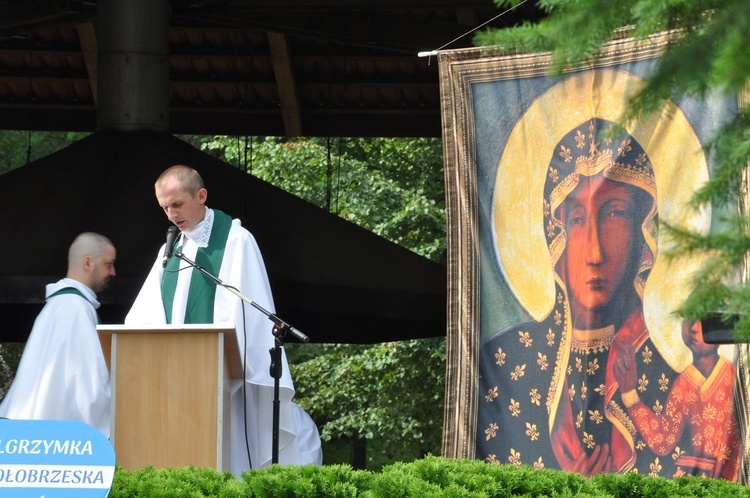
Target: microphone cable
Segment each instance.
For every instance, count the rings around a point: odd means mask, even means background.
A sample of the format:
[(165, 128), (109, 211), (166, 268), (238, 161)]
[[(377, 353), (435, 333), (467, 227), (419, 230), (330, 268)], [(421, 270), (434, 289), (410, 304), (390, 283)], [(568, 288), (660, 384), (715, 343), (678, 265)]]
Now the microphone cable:
[(246, 375), (247, 353), (247, 334), (245, 310), (245, 304), (244, 300), (240, 299), (240, 303), (242, 307), (242, 319), (243, 341), (242, 368), (242, 390), (243, 412), (243, 419), (244, 435), (247, 457), (248, 457), (249, 469), (252, 469), (252, 461), (250, 452), (249, 435), (247, 420), (247, 386)]

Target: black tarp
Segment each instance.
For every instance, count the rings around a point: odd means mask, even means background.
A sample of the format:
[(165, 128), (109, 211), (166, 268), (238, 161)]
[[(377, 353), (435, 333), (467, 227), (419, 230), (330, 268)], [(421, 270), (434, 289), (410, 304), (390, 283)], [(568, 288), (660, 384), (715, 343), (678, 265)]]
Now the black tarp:
[(0, 176), (0, 229), (4, 238), (0, 251), (0, 342), (24, 341), (43, 302), (44, 285), (65, 275), (68, 246), (81, 231), (95, 231), (110, 237), (117, 249), (117, 276), (100, 296), (102, 323), (121, 323), (164, 240), (169, 223), (154, 198), (153, 183), (160, 173), (172, 164), (187, 164), (199, 170), (209, 192), (207, 204), (240, 219), (256, 238), (265, 259), (279, 317), (304, 332), (315, 342), (371, 343), (446, 335), (446, 268), (382, 238), (210, 156), (167, 133), (100, 131), (58, 152)]

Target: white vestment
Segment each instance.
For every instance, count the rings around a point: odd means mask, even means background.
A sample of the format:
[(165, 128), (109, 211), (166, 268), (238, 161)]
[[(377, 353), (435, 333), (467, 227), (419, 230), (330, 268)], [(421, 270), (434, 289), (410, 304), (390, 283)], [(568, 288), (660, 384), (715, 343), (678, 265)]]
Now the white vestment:
[[(269, 372), (271, 360), (270, 349), (274, 347), (273, 322), (264, 314), (223, 287), (217, 286), (214, 302), (214, 323), (230, 323), (235, 325), (239, 350), (246, 355), (241, 360), (245, 365), (245, 386), (239, 378), (232, 381), (231, 418), (230, 470), (237, 476), (251, 467), (248, 461), (248, 446), (253, 469), (272, 463), (274, 381)], [(244, 296), (270, 313), (275, 311), (264, 262), (254, 237), (235, 218), (230, 229), (218, 277), (224, 284), (236, 288)], [(307, 414), (293, 402), (294, 388), (285, 353), (282, 348), (282, 375), (280, 380), (279, 464), (322, 464), (322, 453), (318, 431)], [(141, 290), (125, 320), (128, 325), (153, 325), (166, 324), (166, 317), (161, 296), (163, 246)], [(205, 219), (190, 231), (183, 232), (177, 244), (186, 258), (194, 262), (199, 247), (207, 247), (213, 225), (214, 213), (208, 208)], [(183, 324), (192, 272), (185, 261), (181, 260), (172, 312), (172, 324)]]
[[(70, 420), (81, 421), (97, 429), (108, 438), (110, 434), (110, 392), (109, 373), (103, 354), (96, 328), (99, 303), (94, 292), (85, 285), (73, 279), (65, 278), (46, 287), (47, 302), (36, 319), (27, 341), (20, 363), (11, 387), (0, 405), (0, 417), (11, 419), (42, 420)], [(60, 294), (50, 298), (53, 293), (72, 286), (83, 294)]]

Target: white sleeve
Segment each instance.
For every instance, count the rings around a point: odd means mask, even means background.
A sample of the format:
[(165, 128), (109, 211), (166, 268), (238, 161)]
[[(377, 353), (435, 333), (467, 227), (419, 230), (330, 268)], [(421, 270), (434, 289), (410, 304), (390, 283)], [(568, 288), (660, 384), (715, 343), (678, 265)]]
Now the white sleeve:
[[(143, 285), (132, 306), (125, 318), (124, 323), (130, 325), (157, 325), (166, 324), (166, 318), (161, 293), (161, 281), (163, 270), (161, 264), (161, 260), (158, 256), (145, 280)], [(164, 244), (160, 249), (159, 254), (162, 254), (164, 250)]]

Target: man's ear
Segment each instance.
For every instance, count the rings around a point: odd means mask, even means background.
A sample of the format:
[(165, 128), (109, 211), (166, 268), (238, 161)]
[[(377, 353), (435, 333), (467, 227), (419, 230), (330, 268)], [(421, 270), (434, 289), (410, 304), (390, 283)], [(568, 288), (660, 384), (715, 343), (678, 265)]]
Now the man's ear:
[(86, 255), (82, 260), (82, 266), (84, 270), (89, 271), (93, 266), (94, 260), (93, 262), (93, 257)]

